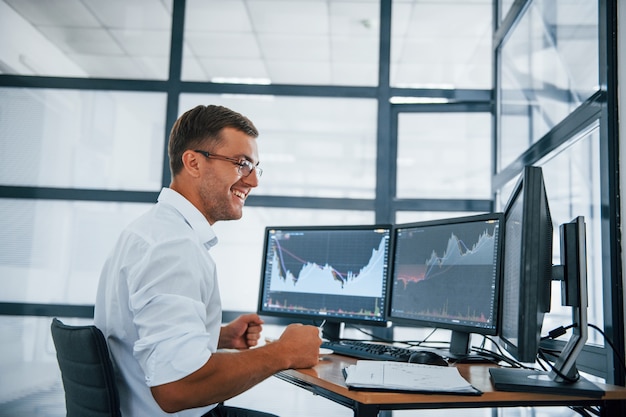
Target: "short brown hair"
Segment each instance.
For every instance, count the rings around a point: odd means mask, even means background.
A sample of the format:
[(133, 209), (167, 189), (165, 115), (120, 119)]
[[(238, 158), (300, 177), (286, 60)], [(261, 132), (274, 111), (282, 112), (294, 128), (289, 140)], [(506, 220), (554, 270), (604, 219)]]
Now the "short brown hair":
[(196, 149), (201, 145), (208, 144), (212, 146), (219, 144), (221, 140), (220, 132), (223, 128), (232, 127), (254, 138), (258, 137), (258, 131), (252, 122), (246, 117), (234, 111), (222, 106), (212, 105), (199, 105), (186, 112), (177, 119), (172, 128), (169, 139), (168, 150), (171, 173), (173, 177), (183, 169), (182, 156), (185, 151), (191, 149)]

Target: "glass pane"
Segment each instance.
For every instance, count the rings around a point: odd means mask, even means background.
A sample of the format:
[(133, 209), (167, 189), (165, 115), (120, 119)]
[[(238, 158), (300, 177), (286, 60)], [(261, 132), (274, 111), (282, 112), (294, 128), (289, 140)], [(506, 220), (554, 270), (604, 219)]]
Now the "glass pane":
[(501, 66), (502, 70), (500, 112), (501, 112), (499, 169), (504, 168), (561, 121), (598, 89), (598, 2), (583, 0), (556, 2), (550, 0), (533, 1), (525, 14), (501, 48)]
[(504, 20), (506, 17), (512, 6), (514, 2), (514, 0), (496, 0), (499, 4), (499, 9), (500, 15), (499, 17), (500, 21)]
[[(586, 226), (588, 298), (588, 322), (603, 328), (602, 261), (601, 212), (599, 150), (599, 131), (595, 128), (569, 145), (554, 157), (549, 157), (538, 165), (542, 166), (554, 229), (553, 242), (553, 264), (560, 264), (560, 245), (559, 226), (581, 215), (585, 217)], [(545, 316), (543, 334), (557, 327), (572, 324), (571, 307), (561, 307), (561, 294), (560, 285), (557, 281), (552, 288), (551, 312)], [(514, 184), (518, 181), (516, 179), (508, 183), (500, 197), (500, 209), (504, 208)], [(589, 342), (603, 345), (603, 339), (599, 333), (589, 329)]]
[(0, 237), (0, 301), (12, 302), (74, 304), (94, 304), (98, 279), (106, 257), (112, 249), (123, 227), (149, 208), (150, 204), (76, 202), (22, 199), (0, 199), (0, 228), (3, 232)]
[(221, 296), (224, 310), (241, 311), (256, 311), (260, 282), (264, 229), (268, 226), (370, 224), (374, 223), (374, 213), (367, 211), (354, 211), (299, 209), (288, 208), (278, 209), (251, 207), (245, 207), (242, 219), (238, 221), (224, 222), (218, 222), (213, 226), (219, 238), (219, 244), (210, 251), (218, 266)]
[[(588, 308), (588, 322), (603, 328), (603, 310), (602, 249), (599, 147), (599, 130), (596, 128), (554, 158), (542, 163), (554, 227), (553, 264), (560, 264), (559, 225), (581, 215), (585, 217), (586, 227), (588, 290), (589, 303)], [(544, 334), (558, 326), (571, 324), (571, 307), (561, 307), (560, 283), (553, 283), (552, 309), (544, 324)], [(590, 328), (588, 342), (604, 345), (603, 336)]]
[[(151, 204), (105, 203), (1, 199), (0, 204), (0, 228), (5, 231), (0, 237), (0, 285), (3, 289), (0, 302), (12, 302), (74, 304), (93, 304), (101, 269), (123, 228), (150, 208)], [(246, 207), (241, 221), (216, 223), (214, 227), (220, 242), (211, 252), (218, 266), (224, 310), (255, 311), (259, 282), (264, 228), (271, 225), (370, 224), (374, 223), (374, 212), (355, 211), (300, 209), (275, 209)]]
[[(52, 340), (50, 330), (51, 318), (45, 317), (26, 317), (0, 316), (0, 337), (3, 341), (0, 345), (0, 367), (2, 374), (0, 381), (0, 416), (5, 417), (30, 415), (35, 416), (62, 417), (66, 415), (64, 393), (61, 376), (56, 357), (56, 351)], [(75, 325), (92, 324), (89, 320), (63, 319), (64, 322)]]
[(231, 83), (342, 85), (375, 86), (378, 80), (379, 6), (378, 1), (366, 0), (354, 0), (349, 2), (325, 1), (294, 2), (279, 0), (264, 0), (250, 1), (238, 0), (220, 1), (188, 0), (185, 30), (185, 45), (182, 78), (186, 80)]
[(47, 89), (0, 88), (0, 184), (7, 185), (73, 188), (99, 188), (106, 189), (159, 191), (161, 184), (165, 134), (164, 124), (166, 95), (162, 93), (111, 92)]
[(260, 131), (259, 144), (260, 163), (264, 171), (259, 187), (252, 192), (258, 195), (272, 195), (349, 198), (375, 198), (376, 152), (376, 101), (368, 99), (283, 97), (230, 95), (196, 95), (186, 94), (181, 96), (180, 105), (181, 113), (199, 104), (217, 104), (226, 106), (249, 117)]
[(477, 0), (470, 2), (453, 2), (410, 0), (394, 0), (392, 10), (391, 69), (390, 78), (392, 86), (422, 88), (492, 88), (492, 51), (491, 47), (492, 29), (492, 0)]
[(410, 223), (442, 219), (461, 217), (474, 215), (483, 214), (483, 212), (420, 212), (400, 211), (396, 213), (396, 224)]
[(0, 73), (28, 75), (82, 77), (92, 78), (168, 79), (172, 0), (111, 0), (107, 1), (93, 0), (76, 1), (72, 0), (51, 1), (29, 0), (2, 0), (0, 4)]
[(490, 199), (491, 163), (491, 115), (481, 113), (404, 113), (399, 115), (398, 125), (397, 190), (397, 198), (449, 198), (466, 199), (471, 198)]

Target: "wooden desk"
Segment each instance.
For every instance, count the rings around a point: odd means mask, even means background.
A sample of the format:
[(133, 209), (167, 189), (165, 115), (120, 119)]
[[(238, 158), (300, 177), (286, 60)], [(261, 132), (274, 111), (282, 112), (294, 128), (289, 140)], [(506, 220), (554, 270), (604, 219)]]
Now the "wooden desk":
[(340, 355), (325, 355), (316, 366), (310, 369), (280, 371), (275, 376), (354, 410), (354, 417), (373, 417), (383, 410), (459, 408), (477, 408), (535, 406), (568, 406), (577, 405), (582, 406), (595, 405), (601, 407), (603, 417), (619, 417), (626, 408), (626, 388), (617, 386), (596, 384), (607, 392), (602, 398), (595, 398), (544, 394), (495, 391), (491, 383), (488, 368), (495, 365), (471, 364), (456, 364), (462, 376), (484, 393), (478, 396), (439, 394), (415, 394), (348, 390), (341, 370), (347, 366), (355, 363), (355, 359)]

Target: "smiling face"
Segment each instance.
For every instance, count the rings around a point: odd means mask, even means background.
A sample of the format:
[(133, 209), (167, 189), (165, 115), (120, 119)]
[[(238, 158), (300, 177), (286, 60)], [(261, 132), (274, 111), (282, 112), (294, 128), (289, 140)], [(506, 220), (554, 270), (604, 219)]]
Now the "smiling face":
[[(258, 177), (255, 169), (246, 177), (241, 175), (236, 163), (221, 159), (207, 157), (192, 150), (188, 150), (183, 154), (184, 170), (172, 181), (172, 188), (182, 194), (197, 208), (201, 211), (211, 225), (218, 221), (225, 220), (235, 220), (241, 218), (245, 200), (252, 189), (258, 185)], [(218, 145), (210, 149), (201, 149), (211, 153), (239, 160), (245, 159), (256, 165), (259, 159), (256, 139), (238, 130), (227, 127), (220, 132), (221, 139)]]

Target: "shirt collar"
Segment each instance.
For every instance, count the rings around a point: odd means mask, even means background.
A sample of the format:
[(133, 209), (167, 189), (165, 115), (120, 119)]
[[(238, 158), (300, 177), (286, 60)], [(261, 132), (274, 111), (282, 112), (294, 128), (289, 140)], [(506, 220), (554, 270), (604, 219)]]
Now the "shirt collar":
[(169, 188), (164, 187), (161, 191), (157, 199), (159, 203), (168, 204), (178, 211), (196, 234), (201, 242), (208, 248), (216, 245), (218, 240), (216, 235), (211, 226), (199, 210), (188, 200), (184, 196)]

